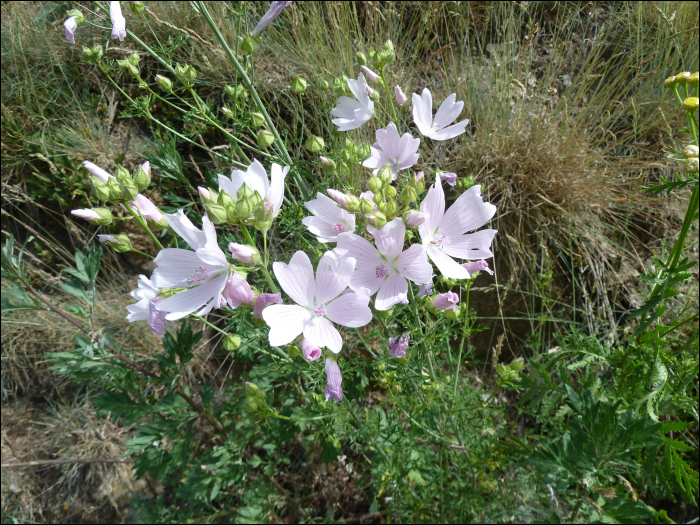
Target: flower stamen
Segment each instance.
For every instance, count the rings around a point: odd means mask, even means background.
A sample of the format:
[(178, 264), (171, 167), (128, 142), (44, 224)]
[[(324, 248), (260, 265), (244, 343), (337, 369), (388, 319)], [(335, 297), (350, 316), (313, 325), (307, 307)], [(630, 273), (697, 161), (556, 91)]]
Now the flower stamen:
[(201, 265), (192, 275), (192, 276), (186, 279), (189, 286), (194, 286), (202, 283), (207, 280), (208, 274), (207, 269)]
[(388, 269), (387, 265), (382, 263), (375, 268), (375, 276), (381, 278), (382, 278), (386, 277), (389, 272), (389, 267)]
[(324, 315), (325, 313), (325, 304), (320, 303), (316, 303), (314, 306), (313, 311), (316, 316), (320, 317)]
[(445, 245), (450, 245), (452, 241), (450, 237), (439, 231), (433, 238), (430, 242), (441, 250)]

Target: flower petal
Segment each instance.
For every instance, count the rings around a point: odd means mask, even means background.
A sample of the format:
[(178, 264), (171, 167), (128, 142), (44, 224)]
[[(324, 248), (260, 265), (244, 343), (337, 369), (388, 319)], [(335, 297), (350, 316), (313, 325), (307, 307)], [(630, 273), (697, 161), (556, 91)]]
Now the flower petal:
[(380, 311), (386, 310), (406, 299), (408, 288), (408, 284), (405, 278), (398, 273), (392, 272), (386, 279), (382, 285), (375, 299), (375, 308)]
[(283, 167), (276, 163), (273, 163), (271, 167), (271, 180), (268, 200), (272, 203), (273, 209), (272, 217), (276, 217), (277, 216), (282, 205), (283, 201), (285, 185), (285, 179), (291, 167), (287, 166)]
[(465, 120), (453, 125), (437, 131), (433, 131), (427, 135), (434, 140), (442, 141), (450, 139), (455, 137), (465, 132), (466, 131), (466, 127), (469, 123), (469, 119), (465, 119)]
[(316, 270), (315, 289), (315, 301), (325, 304), (337, 297), (348, 287), (354, 271), (356, 262), (354, 258), (348, 257), (340, 259), (331, 252), (327, 252), (321, 259)]
[(452, 243), (443, 247), (443, 251), (450, 256), (470, 260), (491, 258), (493, 254), (490, 248), (494, 237), (498, 230), (486, 229), (459, 237), (453, 238)]
[(496, 206), (489, 203), (483, 202), (480, 185), (475, 185), (461, 195), (450, 207), (446, 212), (443, 219), (440, 224), (440, 230), (450, 237), (457, 237), (469, 231), (479, 228), (485, 224), (493, 217), (497, 210)]
[[(307, 322), (304, 327), (303, 332), (304, 337), (310, 341), (314, 345), (318, 347), (326, 347), (334, 353), (339, 353), (342, 348), (343, 342), (339, 332), (328, 319), (321, 317), (315, 317)], [(266, 311), (274, 307), (269, 307)]]
[(395, 265), (400, 273), (406, 278), (418, 284), (422, 284), (431, 281), (433, 271), (426, 254), (425, 250), (422, 245), (417, 244), (413, 244), (407, 250), (400, 254)]
[(393, 262), (401, 253), (404, 245), (405, 237), (405, 225), (402, 219), (397, 217), (378, 230), (369, 224), (366, 230), (374, 237), (377, 248), (380, 253), (385, 256), (388, 261)]
[(307, 309), (296, 305), (271, 305), (262, 310), (262, 317), (270, 328), (269, 337), (269, 343), (273, 346), (279, 346), (287, 344), (293, 341), (303, 330), (305, 325), (312, 314)]
[(186, 316), (194, 312), (220, 293), (226, 282), (227, 275), (224, 273), (221, 275), (209, 280), (202, 284), (176, 294), (159, 302), (156, 306), (157, 309), (168, 313), (166, 317), (167, 320), (176, 320)]
[(431, 238), (435, 234), (443, 219), (445, 207), (445, 201), (444, 192), (442, 188), (441, 181), (438, 179), (433, 186), (429, 189), (428, 193), (420, 206), (420, 211), (426, 214), (426, 219), (419, 227), (419, 233), (422, 239)]
[(469, 279), (469, 272), (448, 255), (442, 251), (433, 246), (425, 246), (428, 257), (433, 261), (444, 277), (454, 279)]
[(307, 307), (313, 307), (314, 302), (315, 289), (313, 268), (307, 255), (301, 251), (296, 251), (288, 265), (281, 262), (277, 262), (273, 263), (273, 270), (283, 290), (298, 304)]
[(444, 100), (437, 112), (434, 118), (433, 125), (434, 130), (441, 130), (445, 128), (455, 121), (463, 109), (464, 103), (463, 101), (456, 102), (456, 95), (454, 92)]
[(415, 122), (421, 134), (425, 136), (432, 130), (432, 97), (430, 91), (425, 87), (421, 96), (414, 93), (412, 96), (414, 122)]
[(183, 210), (178, 210), (177, 213), (164, 215), (169, 227), (185, 240), (190, 247), (194, 250), (204, 247), (207, 241), (205, 232), (195, 227), (189, 218), (184, 214)]
[(203, 264), (195, 252), (183, 249), (167, 248), (160, 251), (154, 262), (157, 266), (153, 273), (152, 282), (159, 288), (174, 288), (187, 286), (187, 279), (191, 277)]
[(351, 293), (346, 293), (335, 299), (326, 305), (325, 314), (331, 321), (343, 326), (355, 328), (363, 326), (372, 321), (372, 313), (369, 307), (369, 296), (363, 294)]

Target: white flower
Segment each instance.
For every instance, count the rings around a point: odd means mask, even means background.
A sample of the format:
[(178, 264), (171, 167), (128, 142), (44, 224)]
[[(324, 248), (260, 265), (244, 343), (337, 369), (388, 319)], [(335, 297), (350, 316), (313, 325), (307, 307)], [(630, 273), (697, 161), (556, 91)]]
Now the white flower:
[(303, 204), (314, 216), (306, 217), (301, 221), (318, 239), (321, 243), (335, 242), (339, 233), (350, 232), (354, 232), (355, 228), (355, 215), (350, 213), (338, 206), (334, 200), (320, 193), (317, 193), (317, 198)]
[(363, 162), (363, 166), (373, 169), (375, 174), (385, 165), (389, 164), (393, 173), (392, 180), (397, 179), (397, 173), (414, 165), (417, 161), (419, 157), (417, 151), (420, 144), (420, 139), (412, 137), (409, 133), (405, 133), (403, 136), (399, 137), (398, 130), (393, 122), (388, 125), (386, 129), (380, 129), (376, 130), (376, 137), (377, 141), (371, 148), (371, 156)]
[(319, 262), (315, 278), (313, 268), (307, 254), (298, 250), (290, 261), (289, 265), (279, 262), (273, 263), (273, 270), (282, 288), (298, 305), (271, 305), (263, 310), (262, 316), (270, 328), (269, 337), (270, 345), (277, 346), (291, 343), (301, 332), (307, 341), (318, 348), (326, 347), (336, 354), (341, 351), (343, 342), (340, 334), (330, 321), (344, 326), (357, 328), (371, 322), (372, 314), (368, 306), (369, 296), (362, 293), (344, 293), (351, 279), (355, 266), (355, 260), (351, 257), (338, 260), (331, 252), (327, 252)]
[(357, 80), (348, 79), (347, 83), (357, 100), (342, 95), (338, 100), (335, 108), (330, 113), (337, 118), (332, 120), (332, 123), (338, 126), (338, 131), (346, 131), (358, 128), (368, 121), (372, 117), (374, 110), (374, 105), (365, 88), (367, 84), (363, 73), (360, 73)]
[(467, 231), (475, 230), (488, 222), (496, 212), (496, 206), (483, 202), (479, 185), (474, 186), (462, 194), (445, 213), (445, 197), (439, 178), (428, 192), (420, 207), (420, 211), (426, 214), (426, 219), (419, 227), (419, 233), (428, 256), (436, 265), (445, 278), (468, 279), (470, 275), (467, 269), (456, 262), (452, 257), (467, 259), (482, 259), (494, 256), (490, 249), (496, 230), (488, 229), (465, 235)]
[(451, 94), (441, 105), (433, 121), (432, 110), (432, 97), (430, 92), (426, 87), (420, 96), (414, 93), (412, 96), (414, 121), (422, 135), (427, 136), (435, 140), (445, 140), (456, 137), (464, 132), (470, 120), (466, 119), (456, 124), (451, 125), (461, 112), (464, 104), (462, 101), (456, 102), (456, 94)]
[(290, 168), (288, 166), (283, 167), (278, 164), (273, 163), (271, 167), (271, 178), (269, 182), (266, 170), (260, 162), (254, 159), (245, 172), (238, 170), (234, 170), (231, 175), (230, 179), (220, 174), (218, 175), (219, 185), (219, 191), (224, 191), (236, 201), (238, 191), (244, 183), (253, 191), (258, 191), (261, 197), (272, 204), (272, 217), (277, 217), (282, 204), (284, 193), (284, 182)]
[(64, 23), (65, 34), (67, 39), (71, 44), (75, 44), (74, 34), (78, 26), (75, 15), (67, 19)]
[(157, 305), (157, 309), (167, 312), (166, 320), (177, 320), (198, 310), (197, 315), (205, 315), (213, 309), (222, 306), (227, 301), (222, 295), (229, 276), (229, 267), (224, 253), (218, 246), (216, 232), (214, 227), (205, 214), (202, 230), (197, 229), (185, 215), (181, 209), (177, 214), (165, 214), (169, 227), (181, 236), (195, 251), (174, 248), (161, 250), (154, 261), (157, 267), (153, 274), (153, 283), (160, 288), (188, 288), (188, 290), (176, 294), (164, 300)]
[(416, 243), (403, 252), (406, 228), (401, 218), (395, 218), (380, 229), (368, 226), (367, 230), (373, 235), (377, 248), (360, 236), (348, 233), (338, 235), (338, 245), (335, 252), (344, 257), (349, 256), (356, 260), (356, 267), (350, 282), (351, 289), (356, 290), (363, 288), (368, 290), (369, 295), (378, 294), (375, 300), (376, 310), (387, 310), (393, 306), (407, 300), (408, 285), (406, 278), (418, 284), (430, 281), (432, 276), (432, 268), (427, 259), (423, 246)]
[(110, 16), (113, 26), (111, 37), (114, 39), (118, 39), (122, 42), (126, 37), (126, 27), (125, 29), (126, 22), (124, 17), (123, 17), (119, 1), (110, 1)]

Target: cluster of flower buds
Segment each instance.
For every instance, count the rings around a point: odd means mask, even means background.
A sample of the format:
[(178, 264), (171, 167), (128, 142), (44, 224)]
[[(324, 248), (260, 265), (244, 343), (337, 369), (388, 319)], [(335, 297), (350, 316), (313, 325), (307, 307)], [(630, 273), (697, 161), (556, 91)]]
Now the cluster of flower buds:
[(118, 66), (122, 69), (128, 74), (134, 78), (140, 78), (138, 66), (139, 66), (140, 58), (138, 53), (134, 52), (125, 59), (123, 60), (117, 60)]
[(90, 182), (93, 195), (99, 200), (114, 203), (121, 203), (134, 200), (138, 194), (150, 185), (151, 180), (150, 163), (146, 162), (137, 168), (132, 176), (125, 168), (118, 165), (114, 176), (90, 162), (86, 161), (83, 166), (90, 171), (92, 175)]
[(687, 72), (683, 72), (668, 78), (664, 81), (664, 86), (668, 88), (672, 88), (678, 85), (688, 85), (697, 87), (699, 83), (699, 76), (698, 72), (693, 73)]
[(243, 100), (247, 99), (249, 95), (248, 93), (242, 84), (239, 84), (234, 87), (229, 85), (225, 85), (224, 88), (225, 94), (230, 98), (237, 101)]
[(266, 393), (255, 384), (250, 382), (245, 382), (245, 387), (247, 396), (245, 402), (246, 411), (252, 414), (255, 413), (266, 413), (270, 411), (266, 401)]
[(270, 228), (272, 221), (272, 204), (264, 199), (258, 191), (254, 191), (245, 184), (242, 184), (234, 198), (225, 191), (218, 192), (210, 188), (198, 188), (201, 199), (208, 216), (213, 224), (220, 224), (227, 223), (232, 225), (251, 224), (260, 231), (266, 231)]
[(92, 61), (97, 64), (99, 63), (103, 55), (104, 51), (102, 45), (98, 44), (91, 48), (85, 46), (82, 48), (84, 53), (88, 60)]
[(502, 382), (509, 383), (520, 382), (520, 373), (524, 369), (525, 363), (523, 357), (516, 359), (508, 365), (501, 364), (497, 364), (495, 368), (497, 374)]
[(372, 65), (375, 69), (381, 71), (390, 64), (394, 62), (396, 59), (395, 49), (391, 40), (387, 40), (383, 47), (376, 49), (371, 49), (367, 55), (361, 51), (355, 55), (360, 66), (365, 66), (368, 64)]
[(197, 75), (196, 70), (191, 65), (183, 66), (177, 63), (175, 70), (176, 75), (186, 86), (191, 88), (194, 84), (194, 81)]
[(400, 383), (396, 382), (398, 375), (397, 371), (387, 371), (385, 363), (378, 363), (377, 369), (379, 373), (375, 378), (379, 386), (384, 389), (391, 389), (398, 394), (401, 390), (401, 386)]

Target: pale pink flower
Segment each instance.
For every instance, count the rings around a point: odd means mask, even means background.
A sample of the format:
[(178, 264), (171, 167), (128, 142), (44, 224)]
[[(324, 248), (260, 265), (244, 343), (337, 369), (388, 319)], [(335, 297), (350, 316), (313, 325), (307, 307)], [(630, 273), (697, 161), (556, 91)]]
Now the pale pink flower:
[(231, 242), (229, 245), (229, 250), (231, 251), (233, 258), (245, 263), (255, 263), (260, 261), (259, 255), (259, 251), (255, 248), (251, 246), (247, 245), (243, 245)]
[(229, 275), (222, 293), (222, 296), (226, 302), (230, 307), (235, 309), (242, 304), (249, 306), (253, 306), (257, 296), (248, 283), (239, 273), (232, 271)]
[(140, 194), (139, 193), (131, 204), (132, 208), (136, 207), (143, 217), (149, 220), (164, 226), (166, 225), (165, 218), (156, 205), (146, 197)]
[(180, 209), (178, 213), (165, 215), (169, 227), (183, 238), (194, 251), (175, 248), (162, 249), (154, 261), (157, 266), (153, 274), (153, 281), (159, 288), (189, 288), (184, 291), (167, 298), (157, 305), (158, 310), (169, 312), (165, 319), (176, 320), (197, 311), (196, 315), (202, 316), (226, 303), (222, 293), (228, 282), (229, 268), (224, 252), (218, 246), (215, 228), (207, 216), (203, 216), (202, 230), (197, 229)]
[(407, 98), (399, 85), (395, 85), (395, 97), (396, 101), (399, 105), (403, 105), (407, 100)]
[(494, 273), (489, 267), (487, 262), (482, 259), (482, 260), (465, 263), (461, 265), (471, 274), (481, 271), (485, 271), (490, 275), (494, 275)]
[(326, 397), (326, 401), (332, 399), (337, 403), (342, 401), (343, 393), (341, 384), (342, 382), (342, 375), (336, 360), (334, 356), (327, 356), (325, 362), (325, 371), (327, 376)]
[(419, 233), (428, 256), (436, 265), (445, 278), (469, 279), (469, 271), (456, 262), (453, 257), (464, 259), (479, 259), (493, 257), (490, 248), (496, 230), (488, 229), (465, 235), (466, 232), (477, 229), (487, 223), (496, 212), (496, 206), (482, 201), (480, 185), (474, 186), (462, 194), (445, 213), (445, 198), (441, 183), (439, 179), (429, 190), (420, 207), (420, 211), (426, 214), (426, 219), (419, 227)]
[(343, 326), (355, 328), (366, 325), (373, 317), (368, 305), (369, 297), (361, 293), (344, 293), (352, 277), (356, 261), (350, 257), (339, 260), (329, 251), (319, 261), (315, 279), (312, 265), (305, 252), (297, 251), (288, 265), (280, 262), (273, 263), (273, 270), (282, 288), (297, 305), (272, 305), (265, 308), (262, 314), (265, 321), (270, 326), (269, 339), (270, 345), (277, 346), (290, 343), (301, 333), (313, 344), (320, 348), (326, 347), (336, 354), (341, 351), (343, 342), (340, 334), (331, 321)]
[(432, 276), (432, 268), (428, 261), (423, 247), (418, 244), (411, 245), (407, 250), (403, 251), (405, 236), (405, 226), (401, 218), (395, 218), (379, 230), (371, 226), (366, 228), (374, 237), (377, 248), (357, 234), (345, 233), (338, 236), (338, 245), (335, 251), (341, 256), (353, 258), (358, 261), (349, 286), (354, 290), (367, 289), (370, 295), (378, 293), (374, 303), (377, 310), (387, 310), (393, 306), (406, 300), (408, 291), (407, 279), (417, 283), (428, 282)]
[(118, 39), (122, 42), (126, 37), (126, 22), (124, 17), (123, 17), (119, 1), (110, 1), (110, 16), (113, 26), (111, 36), (114, 39)]
[(368, 121), (372, 117), (374, 110), (374, 105), (368, 94), (365, 90), (366, 81), (364, 75), (360, 73), (357, 80), (350, 79), (346, 80), (350, 88), (357, 100), (344, 96), (339, 97), (336, 106), (330, 113), (337, 118), (332, 120), (332, 123), (338, 126), (338, 131), (346, 131), (358, 128)]
[(271, 164), (271, 177), (269, 181), (267, 172), (260, 162), (254, 159), (245, 172), (238, 170), (233, 171), (230, 178), (220, 174), (218, 175), (219, 185), (219, 191), (224, 191), (233, 198), (234, 201), (237, 200), (237, 192), (245, 182), (247, 187), (253, 191), (257, 191), (264, 200), (271, 203), (273, 212), (271, 217), (277, 217), (282, 204), (284, 195), (284, 182), (290, 168), (289, 166), (283, 167), (276, 163)]
[(255, 300), (254, 307), (254, 317), (258, 319), (263, 319), (262, 314), (265, 308), (271, 305), (276, 304), (282, 304), (281, 292), (273, 293), (263, 293), (257, 296)]
[(339, 191), (332, 189), (328, 189), (327, 192), (330, 197), (337, 202), (340, 207), (347, 210), (347, 195)]
[(106, 182), (111, 178), (114, 178), (114, 176), (92, 163), (88, 161), (84, 161), (83, 166), (91, 172), (91, 174), (100, 179), (101, 181)]
[(307, 361), (311, 362), (319, 358), (322, 353), (321, 349), (314, 345), (309, 341), (307, 339), (303, 339), (301, 343), (301, 350), (304, 357)]
[(71, 44), (75, 45), (75, 41), (74, 34), (78, 26), (75, 15), (67, 19), (64, 23), (65, 35), (67, 39)]
[(394, 337), (389, 339), (389, 354), (393, 357), (402, 358), (406, 356), (405, 350), (407, 350), (409, 346), (408, 342), (410, 338), (410, 333), (405, 333), (401, 336)]
[(74, 210), (71, 210), (71, 214), (77, 217), (93, 222), (103, 219), (101, 215), (92, 209), (78, 209)]
[(167, 323), (165, 319), (166, 312), (157, 310), (154, 306), (164, 299), (159, 297), (160, 289), (152, 283), (152, 281), (143, 275), (139, 275), (138, 287), (129, 294), (139, 302), (125, 306), (129, 313), (126, 318), (129, 322), (142, 321), (149, 321), (149, 328), (155, 332), (161, 339), (164, 335), (165, 327)]
[(453, 292), (449, 291), (438, 295), (434, 298), (433, 303), (433, 307), (440, 310), (446, 310), (451, 309), (456, 312), (458, 311), (457, 304), (459, 301), (459, 296)]
[(420, 143), (420, 139), (414, 138), (407, 132), (400, 138), (396, 126), (393, 122), (388, 125), (386, 129), (380, 129), (376, 130), (376, 138), (377, 142), (371, 147), (371, 156), (363, 162), (363, 166), (373, 169), (375, 174), (385, 165), (389, 163), (393, 175), (392, 180), (395, 180), (399, 171), (409, 168), (415, 164), (420, 156), (417, 152)]
[(330, 165), (330, 163), (329, 159), (324, 156), (319, 156), (319, 160), (320, 160), (322, 164), (326, 165)]
[(374, 97), (375, 96), (375, 92), (373, 88), (366, 84), (364, 87), (365, 87), (365, 90), (370, 97)]
[(367, 67), (363, 65), (361, 68), (364, 73), (370, 81), (376, 84), (378, 82), (379, 76)]
[(445, 140), (456, 137), (464, 132), (470, 120), (466, 119), (456, 124), (451, 125), (461, 112), (464, 104), (462, 101), (456, 102), (456, 94), (451, 94), (441, 105), (434, 119), (432, 113), (432, 97), (430, 92), (426, 87), (420, 96), (414, 93), (412, 96), (414, 121), (422, 135), (427, 136), (435, 140)]
[(457, 175), (455, 173), (451, 172), (440, 172), (438, 173), (440, 180), (447, 182), (451, 187), (454, 187), (456, 183), (457, 179)]
[(275, 19), (279, 16), (286, 7), (292, 3), (291, 1), (272, 1), (268, 10), (261, 20), (260, 20), (251, 34), (251, 36), (255, 37), (259, 34)]
[(308, 202), (304, 202), (304, 206), (314, 215), (302, 219), (302, 223), (306, 226), (312, 234), (316, 235), (318, 240), (323, 243), (335, 242), (339, 234), (345, 232), (354, 232), (355, 228), (355, 215), (350, 213), (338, 206), (334, 200), (320, 193), (317, 193), (317, 198)]

